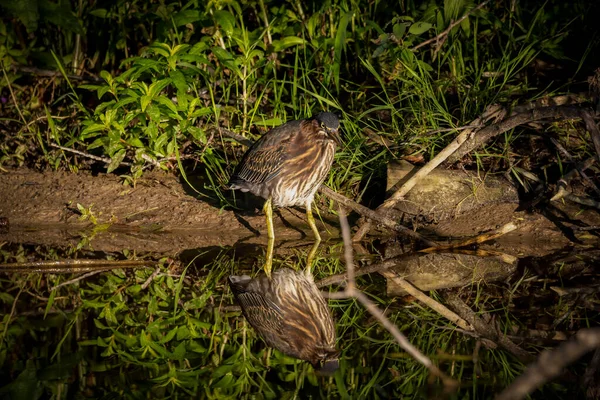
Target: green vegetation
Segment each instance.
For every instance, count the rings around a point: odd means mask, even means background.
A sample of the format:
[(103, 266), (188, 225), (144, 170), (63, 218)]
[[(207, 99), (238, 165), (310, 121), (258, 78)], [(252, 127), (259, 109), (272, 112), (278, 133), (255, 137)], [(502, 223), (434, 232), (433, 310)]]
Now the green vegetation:
[[(341, 114), (345, 146), (336, 156), (336, 163), (326, 184), (357, 200), (377, 206), (373, 188), (382, 186), (386, 162), (406, 156), (429, 159), (457, 135), (454, 129), (467, 124), (496, 102), (508, 108), (557, 94), (588, 92), (586, 80), (600, 64), (595, 1), (491, 2), (471, 12), (477, 4), (460, 0), (391, 3), (376, 0), (282, 1), (94, 1), (0, 0), (0, 98), (0, 172), (22, 166), (41, 169), (116, 173), (131, 187), (150, 167), (203, 176), (200, 192), (224, 206), (232, 206), (232, 195), (220, 192), (244, 148), (219, 132), (219, 126), (253, 139), (267, 128), (326, 109)], [(317, 377), (310, 366), (266, 348), (236, 311), (227, 311), (233, 300), (223, 278), (255, 260), (240, 259), (233, 249), (225, 249), (201, 268), (152, 255), (137, 255), (127, 251), (107, 256), (112, 259), (143, 257), (161, 260), (159, 274), (143, 289), (153, 269), (115, 270), (53, 291), (49, 290), (70, 277), (54, 274), (0, 274), (0, 382), (0, 398), (237, 398), (244, 395), (259, 398), (429, 398), (427, 370), (403, 353), (384, 329), (353, 301), (332, 301), (342, 354), (341, 371), (332, 378)], [(520, 374), (524, 366), (502, 350), (481, 348), (477, 364), (472, 361), (476, 340), (458, 332), (440, 316), (414, 303), (409, 307), (385, 296), (382, 281), (373, 276), (358, 282), (410, 339), (463, 386), (455, 398), (488, 398)], [(523, 167), (547, 179), (547, 160), (562, 159), (553, 148), (537, 153), (528, 143), (532, 130), (513, 130), (464, 159), (462, 164), (494, 172), (510, 172), (522, 182)], [(507, 283), (471, 289), (482, 314), (494, 314), (506, 333), (526, 323), (527, 310), (512, 310), (505, 292), (535, 290), (543, 283), (526, 281), (527, 270)], [(87, 237), (77, 249), (56, 249), (0, 243), (0, 262), (97, 256), (87, 249), (94, 239)], [(556, 124), (547, 127), (547, 134), (559, 139), (578, 161), (595, 154), (590, 140), (572, 140), (572, 125)], [(554, 329), (573, 330), (599, 322), (583, 308), (576, 308)], [(317, 264), (318, 278), (344, 271), (337, 246)], [(578, 392), (579, 383), (568, 386), (548, 385), (535, 396), (550, 398)], [(91, 205), (76, 205), (84, 219), (97, 221)], [(299, 266), (304, 262), (303, 256), (277, 260), (275, 265)], [(557, 318), (567, 312), (560, 303), (544, 311)], [(441, 35), (456, 19), (469, 15), (445, 35)], [(42, 74), (47, 70), (58, 71), (57, 77)], [(55, 146), (73, 149), (87, 155), (79, 155)]]

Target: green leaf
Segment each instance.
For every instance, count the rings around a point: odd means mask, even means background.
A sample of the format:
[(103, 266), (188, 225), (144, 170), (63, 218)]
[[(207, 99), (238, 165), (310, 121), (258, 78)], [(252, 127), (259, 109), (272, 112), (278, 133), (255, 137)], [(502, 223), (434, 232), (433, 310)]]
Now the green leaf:
[(239, 77), (240, 73), (239, 69), (235, 63), (235, 59), (233, 57), (230, 52), (219, 47), (215, 47), (211, 49), (213, 53), (225, 67), (233, 71), (234, 71)]
[(217, 22), (221, 27), (224, 32), (230, 37), (233, 33), (236, 21), (234, 16), (228, 11), (224, 10), (219, 10), (214, 13), (214, 17)]
[(394, 25), (393, 27), (393, 31), (394, 35), (398, 40), (402, 39), (402, 38), (406, 32), (407, 28), (410, 24), (410, 23), (405, 22), (403, 23), (399, 23)]
[(169, 99), (164, 96), (160, 96), (156, 98), (157, 102), (167, 107), (173, 113), (172, 117), (177, 118), (178, 116), (177, 107), (173, 102), (173, 101)]
[(126, 150), (124, 149), (120, 149), (116, 154), (111, 157), (111, 160), (107, 167), (107, 173), (110, 173), (120, 166), (121, 160), (122, 162), (126, 154)]
[(300, 45), (304, 45), (306, 42), (303, 38), (295, 36), (288, 36), (280, 40), (274, 40), (273, 42), (274, 52), (278, 52), (287, 48)]
[(12, 0), (0, 0), (0, 7), (8, 11), (12, 15), (20, 20), (25, 27), (28, 33), (31, 33), (37, 30), (38, 25), (38, 21), (40, 17), (38, 5), (38, 0), (22, 0), (18, 1)]
[(84, 33), (83, 27), (78, 19), (71, 10), (69, 2), (64, 1), (57, 4), (46, 0), (38, 0), (39, 9), (41, 18), (50, 22), (64, 29), (75, 33), (82, 34)]
[(177, 89), (177, 90), (185, 93), (188, 89), (188, 85), (184, 75), (181, 71), (177, 70), (169, 72), (169, 76), (173, 84)]
[(107, 18), (108, 11), (105, 9), (96, 9), (91, 11), (90, 10), (89, 14), (101, 18)]
[(178, 27), (197, 22), (201, 20), (201, 14), (199, 10), (184, 10), (173, 14), (172, 18), (174, 26)]
[(413, 35), (420, 35), (425, 32), (429, 30), (432, 26), (432, 24), (431, 23), (423, 22), (419, 22), (412, 24), (409, 29), (409, 33)]
[(46, 318), (48, 311), (52, 308), (56, 294), (59, 291), (57, 290), (52, 290), (49, 297), (45, 310), (44, 314), (44, 318)]
[(342, 51), (345, 47), (347, 26), (350, 20), (354, 16), (354, 12), (346, 12), (342, 17), (338, 25), (337, 30), (335, 41), (334, 50), (334, 60), (333, 69), (334, 79), (337, 91), (339, 92), (340, 70), (341, 63)]

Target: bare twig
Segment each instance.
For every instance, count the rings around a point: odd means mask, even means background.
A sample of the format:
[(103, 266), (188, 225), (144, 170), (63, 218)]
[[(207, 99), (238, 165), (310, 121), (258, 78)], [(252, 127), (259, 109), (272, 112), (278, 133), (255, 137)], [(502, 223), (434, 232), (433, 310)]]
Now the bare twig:
[(362, 216), (376, 221), (387, 227), (396, 231), (404, 235), (420, 241), (429, 246), (436, 246), (435, 242), (428, 239), (416, 232), (404, 226), (399, 224), (391, 218), (361, 205), (332, 190), (324, 184), (320, 186), (319, 191), (326, 196), (342, 205), (348, 207)]
[(536, 121), (546, 120), (553, 121), (569, 119), (581, 119), (581, 107), (570, 106), (553, 106), (537, 108), (511, 115), (498, 123), (489, 125), (481, 129), (464, 143), (452, 156), (448, 158), (448, 163), (453, 163), (459, 161), (467, 154), (481, 146), (492, 138), (501, 134), (520, 125)]
[[(571, 162), (575, 164), (575, 168), (584, 181), (598, 194), (600, 194), (600, 190), (591, 179), (587, 175), (584, 171), (584, 169), (579, 168), (579, 166), (569, 152), (554, 138), (550, 138), (551, 141), (559, 151), (562, 154)], [(560, 179), (559, 184), (564, 180)], [(566, 187), (566, 182), (564, 182), (564, 183)]]
[(488, 323), (484, 322), (465, 302), (460, 299), (458, 295), (449, 291), (444, 297), (447, 304), (451, 306), (458, 315), (459, 315), (475, 328), (475, 332), (483, 338), (495, 344), (498, 344), (517, 357), (522, 361), (529, 361), (533, 359), (531, 355), (514, 343), (503, 334), (496, 331), (494, 327)]
[(150, 284), (160, 271), (160, 266), (157, 266), (155, 270), (148, 278), (141, 287), (142, 290), (145, 290)]
[(566, 174), (559, 180), (557, 184), (558, 188), (557, 193), (549, 201), (556, 201), (564, 197), (569, 193), (567, 190), (568, 182), (575, 177), (576, 174), (580, 171), (584, 171), (592, 166), (591, 165), (596, 161), (595, 157), (589, 157), (589, 158), (577, 164), (576, 164), (575, 168), (570, 171)]
[(599, 202), (587, 197), (578, 196), (570, 193), (569, 193), (564, 196), (566, 199), (576, 203), (595, 208), (600, 210), (600, 202)]
[[(472, 13), (481, 8), (485, 6), (491, 0), (486, 0), (477, 6), (473, 8), (466, 13), (460, 18), (452, 23), (441, 33), (435, 37), (428, 40), (412, 48), (413, 51), (425, 46), (434, 42), (438, 43), (440, 40), (445, 41), (446, 37), (450, 32), (453, 28), (462, 23), (462, 21), (472, 14)], [(437, 47), (439, 50), (439, 45)]]
[[(368, 274), (380, 272), (397, 266), (404, 262), (424, 256), (425, 256), (425, 253), (412, 252), (403, 254), (400, 256), (390, 259), (355, 270), (355, 275), (356, 277)], [(347, 277), (346, 273), (331, 275), (316, 282), (317, 287), (323, 287), (338, 284), (346, 284)]]
[(95, 270), (84, 274), (70, 280), (61, 283), (55, 286), (50, 290), (53, 291), (61, 287), (69, 285), (75, 283), (92, 276), (96, 275), (100, 273), (105, 272), (110, 270), (109, 268), (105, 268), (103, 269)]
[[(101, 157), (97, 156), (77, 150), (70, 148), (58, 145), (54, 143), (50, 143), (50, 146), (56, 148), (88, 158), (108, 164), (112, 163), (111, 162), (111, 159), (106, 157)], [(128, 166), (132, 166), (132, 164), (127, 162), (126, 162), (121, 161), (120, 165)]]
[(496, 400), (514, 400), (524, 398), (538, 387), (562, 373), (563, 368), (579, 359), (585, 354), (595, 349), (600, 347), (600, 328), (594, 328), (590, 329), (582, 329), (572, 338), (557, 348), (552, 350), (547, 350), (541, 353), (537, 361), (528, 368), (525, 373), (520, 376), (508, 387), (496, 397)]
[(591, 113), (587, 110), (581, 110), (581, 116), (586, 125), (586, 127), (590, 134), (596, 153), (598, 159), (600, 162), (600, 132), (597, 126)]
[(11, 97), (21, 119), (25, 125), (27, 125), (27, 121), (26, 121), (17, 101), (16, 97), (12, 88), (12, 85), (7, 76), (6, 71), (3, 65), (2, 64), (2, 69), (4, 77), (6, 81), (7, 86), (9, 89), (11, 96)]
[(24, 289), (24, 282), (19, 289), (19, 291), (15, 297), (12, 304), (11, 311), (8, 317), (8, 319), (4, 318), (3, 317), (4, 329), (0, 338), (0, 343), (4, 344), (4, 340), (8, 329), (11, 324), (12, 319), (15, 314), (16, 309), (16, 305), (20, 296)]
[(217, 127), (217, 128), (221, 135), (230, 138), (243, 145), (247, 147), (251, 147), (253, 145), (253, 141), (243, 136), (229, 130), (225, 128), (219, 127)]

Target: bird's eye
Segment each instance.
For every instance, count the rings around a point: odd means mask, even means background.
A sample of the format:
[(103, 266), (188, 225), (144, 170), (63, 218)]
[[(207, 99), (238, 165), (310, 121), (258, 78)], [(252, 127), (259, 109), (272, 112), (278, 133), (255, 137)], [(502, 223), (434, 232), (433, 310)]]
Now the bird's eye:
[(321, 128), (326, 129), (326, 126), (324, 122), (321, 123)]

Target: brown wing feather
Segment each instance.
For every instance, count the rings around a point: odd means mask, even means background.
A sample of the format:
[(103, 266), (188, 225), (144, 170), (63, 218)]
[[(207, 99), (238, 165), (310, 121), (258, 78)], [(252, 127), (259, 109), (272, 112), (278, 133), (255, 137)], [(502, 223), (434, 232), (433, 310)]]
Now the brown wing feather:
[(229, 182), (234, 185), (242, 182), (257, 183), (264, 183), (274, 178), (280, 173), (285, 161), (290, 157), (289, 148), (294, 136), (296, 136), (299, 132), (301, 121), (292, 121), (271, 130), (264, 135), (250, 147), (237, 167)]

